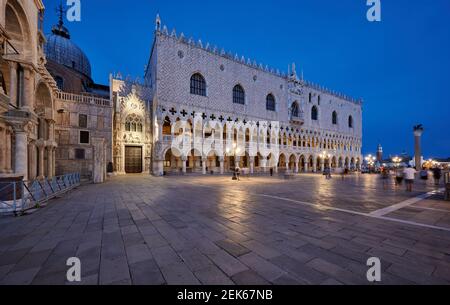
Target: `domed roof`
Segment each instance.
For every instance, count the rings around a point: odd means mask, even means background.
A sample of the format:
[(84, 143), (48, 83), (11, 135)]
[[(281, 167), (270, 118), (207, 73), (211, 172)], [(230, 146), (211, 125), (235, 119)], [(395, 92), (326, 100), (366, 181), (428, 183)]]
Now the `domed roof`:
[(55, 25), (52, 29), (52, 34), (47, 35), (44, 49), (47, 59), (75, 70), (90, 78), (91, 78), (91, 66), (89, 60), (83, 51), (75, 44), (71, 41), (69, 31), (64, 27), (61, 14), (58, 25)]

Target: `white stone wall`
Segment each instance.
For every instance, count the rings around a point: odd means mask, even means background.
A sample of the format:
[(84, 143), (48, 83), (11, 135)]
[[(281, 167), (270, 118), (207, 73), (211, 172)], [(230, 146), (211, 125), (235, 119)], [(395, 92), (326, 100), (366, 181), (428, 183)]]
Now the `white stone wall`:
[[(161, 124), (153, 131), (156, 137), (164, 117), (169, 117), (172, 123), (178, 119), (193, 119), (192, 112), (205, 113), (208, 118), (212, 116), (241, 121), (279, 121), (282, 128), (280, 134), (281, 142), (280, 153), (289, 156), (293, 154), (298, 160), (300, 156), (313, 157), (315, 161), (323, 151), (328, 151), (333, 157), (361, 161), (362, 131), (362, 103), (350, 98), (298, 79), (294, 69), (291, 75), (284, 75), (248, 60), (229, 55), (208, 45), (197, 43), (175, 35), (169, 35), (164, 31), (156, 31), (155, 43), (146, 76), (147, 82), (153, 84), (156, 89), (154, 101), (155, 123)], [(191, 95), (190, 90), (190, 78), (195, 73), (201, 73), (207, 82), (207, 96)], [(245, 106), (232, 103), (232, 90), (237, 83), (244, 88), (246, 97)], [(290, 108), (295, 101), (299, 104), (301, 115), (300, 124), (291, 121)], [(266, 110), (266, 96), (272, 93), (276, 99), (276, 112)], [(318, 108), (318, 121), (311, 120), (311, 110), (314, 105)], [(162, 142), (162, 147), (158, 147), (156, 159), (160, 159), (167, 149)], [(337, 111), (338, 124), (332, 124), (332, 112)], [(349, 116), (353, 117), (353, 129), (348, 126)], [(293, 141), (302, 142), (302, 145), (293, 145)]]
[[(299, 95), (291, 93), (292, 81), (287, 77), (281, 76), (244, 64), (239, 60), (231, 59), (182, 41), (178, 38), (170, 37), (159, 32), (156, 41), (156, 50), (157, 66), (156, 70), (157, 80), (157, 98), (159, 105), (185, 105), (195, 108), (239, 115), (242, 118), (258, 120), (279, 121), (284, 124), (289, 122), (288, 109), (294, 101), (298, 101), (304, 113), (305, 123), (303, 128), (310, 129), (331, 131), (360, 139), (362, 135), (362, 110), (361, 105), (356, 103), (317, 89), (305, 83), (297, 82), (296, 87), (301, 87), (303, 94)], [(207, 83), (207, 97), (190, 94), (190, 77), (197, 72), (202, 73)], [(246, 105), (232, 104), (232, 88), (239, 83), (244, 88), (246, 96)], [(277, 107), (276, 112), (266, 111), (266, 98), (269, 93), (275, 95)], [(310, 113), (313, 105), (317, 106), (319, 110), (319, 121), (312, 121)], [(332, 125), (332, 111), (338, 112), (338, 125)], [(351, 114), (354, 121), (354, 128), (348, 128), (348, 118)], [(309, 103), (309, 92), (312, 92), (312, 102)], [(319, 94), (321, 99), (320, 105), (318, 105), (318, 98)], [(178, 55), (182, 51), (182, 58)]]

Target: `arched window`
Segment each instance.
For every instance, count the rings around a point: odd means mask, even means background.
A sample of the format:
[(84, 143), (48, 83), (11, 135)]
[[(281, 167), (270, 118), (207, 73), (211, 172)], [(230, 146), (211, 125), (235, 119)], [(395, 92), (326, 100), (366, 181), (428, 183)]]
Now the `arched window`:
[(197, 73), (196, 73), (192, 75), (190, 82), (190, 93), (195, 95), (206, 96), (206, 82), (204, 78), (201, 74)]
[(135, 114), (131, 114), (126, 118), (125, 127), (125, 131), (130, 132), (140, 132), (140, 134), (143, 130), (143, 123), (141, 118)]
[(333, 125), (337, 125), (338, 121), (338, 119), (337, 112), (335, 111), (333, 111), (332, 116), (332, 123)]
[(233, 89), (233, 103), (238, 104), (244, 105), (245, 103), (245, 92), (243, 88), (238, 83)]
[(353, 124), (354, 126), (353, 122), (353, 118), (350, 114), (348, 121), (348, 124), (349, 128), (353, 128)]
[(274, 96), (272, 94), (268, 94), (266, 98), (266, 110), (271, 111), (275, 111), (276, 109), (276, 105)]
[(311, 118), (313, 121), (317, 121), (318, 119), (318, 110), (316, 106), (313, 106), (311, 112)]
[(299, 107), (297, 102), (294, 102), (292, 105), (292, 117), (298, 118), (299, 116)]

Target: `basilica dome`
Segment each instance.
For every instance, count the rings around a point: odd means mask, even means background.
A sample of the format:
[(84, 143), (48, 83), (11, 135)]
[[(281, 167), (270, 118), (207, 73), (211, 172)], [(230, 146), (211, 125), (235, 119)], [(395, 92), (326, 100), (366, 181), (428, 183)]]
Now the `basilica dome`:
[(89, 60), (83, 51), (74, 43), (70, 39), (70, 35), (68, 29), (63, 24), (61, 17), (59, 23), (52, 28), (52, 33), (46, 37), (45, 52), (47, 59), (59, 64), (63, 65), (80, 73), (87, 77), (91, 78), (91, 66)]

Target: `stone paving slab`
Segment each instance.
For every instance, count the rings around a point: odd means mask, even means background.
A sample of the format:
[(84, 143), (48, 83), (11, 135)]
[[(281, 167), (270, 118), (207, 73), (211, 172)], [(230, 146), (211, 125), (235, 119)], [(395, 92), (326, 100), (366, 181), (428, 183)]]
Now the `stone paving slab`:
[(117, 176), (103, 185), (86, 185), (52, 202), (45, 208), (23, 217), (0, 217), (0, 284), (66, 284), (67, 261), (68, 257), (79, 257), (82, 263), (82, 284), (137, 285), (189, 284), (238, 285), (264, 284), (285, 285), (314, 284), (329, 285), (352, 284), (366, 284), (367, 259), (373, 256), (380, 257), (382, 264), (382, 284), (450, 284), (450, 230), (450, 206), (439, 194), (387, 214), (390, 220), (367, 216), (372, 212), (404, 201), (435, 189), (433, 185), (418, 181), (412, 194), (392, 185), (384, 191), (378, 176), (365, 175), (334, 179), (327, 181), (320, 175), (300, 175), (289, 181), (275, 177), (257, 177), (235, 182), (229, 177), (206, 177), (196, 176), (155, 178), (145, 175)]

